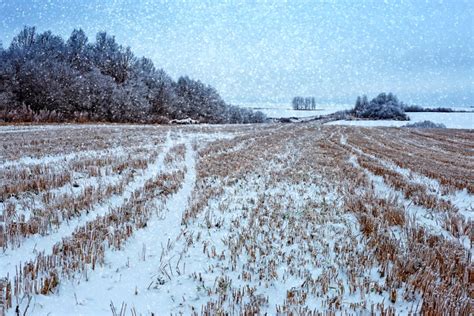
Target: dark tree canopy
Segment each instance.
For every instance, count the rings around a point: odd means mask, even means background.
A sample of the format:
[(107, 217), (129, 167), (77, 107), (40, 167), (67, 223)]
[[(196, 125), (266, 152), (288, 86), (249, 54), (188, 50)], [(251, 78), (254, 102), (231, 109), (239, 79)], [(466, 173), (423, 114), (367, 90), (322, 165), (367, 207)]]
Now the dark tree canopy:
[(72, 120), (122, 122), (166, 122), (172, 119), (191, 119), (195, 121), (210, 123), (240, 123), (263, 122), (267, 118), (261, 113), (248, 110), (226, 104), (215, 89), (201, 82), (183, 76), (176, 82), (162, 70), (156, 68), (151, 60), (145, 57), (137, 58), (129, 47), (124, 47), (115, 41), (115, 37), (103, 32), (98, 33), (94, 43), (90, 42), (83, 30), (74, 30), (66, 41), (50, 32), (37, 33), (36, 27), (25, 27), (13, 40), (8, 49), (0, 45), (0, 121), (65, 121)]

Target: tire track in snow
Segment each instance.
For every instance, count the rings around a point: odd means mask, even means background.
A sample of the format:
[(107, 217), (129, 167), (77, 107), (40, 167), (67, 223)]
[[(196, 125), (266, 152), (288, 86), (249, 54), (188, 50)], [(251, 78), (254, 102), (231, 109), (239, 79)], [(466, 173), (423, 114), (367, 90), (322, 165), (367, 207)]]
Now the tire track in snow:
[(58, 230), (48, 235), (42, 236), (33, 236), (23, 242), (20, 248), (12, 249), (8, 249), (4, 252), (0, 254), (0, 261), (5, 264), (0, 265), (0, 277), (15, 275), (17, 267), (22, 263), (30, 261), (35, 259), (38, 253), (43, 252), (47, 255), (51, 254), (53, 246), (64, 238), (72, 234), (77, 228), (86, 224), (86, 223), (106, 214), (113, 208), (118, 207), (126, 202), (131, 196), (133, 192), (143, 186), (145, 182), (161, 173), (164, 165), (164, 158), (173, 145), (170, 133), (168, 133), (167, 139), (161, 147), (163, 148), (157, 159), (144, 170), (141, 175), (137, 177), (127, 185), (121, 195), (115, 195), (104, 201), (96, 204), (93, 211), (63, 223)]
[[(125, 243), (123, 249), (118, 251), (110, 249), (106, 250), (104, 266), (99, 266), (88, 274), (89, 281), (74, 285), (74, 281), (65, 283), (60, 290), (61, 295), (46, 298), (41, 296), (37, 297), (37, 302), (41, 304), (41, 313), (53, 312), (58, 314), (67, 313), (69, 303), (74, 306), (76, 313), (101, 314), (110, 313), (110, 301), (119, 306), (124, 301), (129, 306), (135, 306), (139, 308), (147, 308), (148, 312), (159, 310), (168, 298), (155, 291), (149, 293), (150, 282), (154, 280), (161, 261), (178, 261), (177, 257), (173, 256), (176, 252), (172, 251), (178, 240), (181, 242), (183, 227), (181, 223), (182, 215), (188, 205), (188, 201), (194, 189), (196, 180), (196, 154), (189, 139), (184, 141), (186, 147), (185, 160), (186, 173), (180, 189), (163, 202), (158, 201), (157, 208), (162, 210), (159, 214), (153, 213), (152, 217), (147, 221), (147, 226), (134, 232), (133, 236)], [(163, 253), (160, 244), (165, 248), (169, 242), (169, 252)], [(177, 146), (181, 141), (173, 141)], [(138, 313), (146, 311), (136, 309)], [(108, 299), (103, 299), (105, 294)]]

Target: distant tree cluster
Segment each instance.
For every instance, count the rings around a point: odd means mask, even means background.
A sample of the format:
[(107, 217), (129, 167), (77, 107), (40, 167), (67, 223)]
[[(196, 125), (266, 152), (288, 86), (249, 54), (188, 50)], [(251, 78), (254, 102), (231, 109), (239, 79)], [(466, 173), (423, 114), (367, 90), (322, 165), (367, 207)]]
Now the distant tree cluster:
[(143, 57), (139, 58), (134, 55), (129, 47), (124, 47), (116, 42), (114, 37), (104, 32), (97, 33), (95, 43), (90, 43), (82, 29), (74, 30), (67, 41), (49, 31), (39, 34), (34, 27), (25, 27), (13, 40), (9, 48), (4, 49), (0, 42), (0, 121), (101, 121), (118, 122), (165, 123), (172, 119), (191, 119), (199, 122), (214, 123), (243, 123), (262, 122), (267, 118), (260, 112), (255, 112), (226, 104), (214, 88), (187, 77), (182, 77), (175, 81), (162, 70), (155, 67), (150, 59)]
[(405, 105), (399, 101), (397, 97), (391, 93), (381, 93), (369, 102), (367, 96), (365, 95), (357, 97), (356, 103), (352, 113), (355, 117), (361, 118), (374, 119), (381, 119), (404, 120), (409, 120), (409, 117), (405, 113), (404, 109)]
[(313, 97), (302, 97), (298, 96), (293, 98), (292, 102), (292, 106), (294, 110), (315, 110), (316, 108), (315, 98)]

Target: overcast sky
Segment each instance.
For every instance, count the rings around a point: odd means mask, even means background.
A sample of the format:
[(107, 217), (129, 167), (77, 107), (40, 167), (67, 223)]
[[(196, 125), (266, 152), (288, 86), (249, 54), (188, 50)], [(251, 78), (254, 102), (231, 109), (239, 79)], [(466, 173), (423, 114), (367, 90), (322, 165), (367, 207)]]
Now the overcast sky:
[(186, 74), (216, 87), (226, 101), (237, 103), (253, 101), (289, 101), (294, 95), (315, 96), (318, 101), (353, 102), (358, 94), (367, 94), (371, 97), (382, 91), (393, 91), (404, 101), (425, 105), (474, 105), (474, 1), (449, 0), (441, 1), (358, 1), (290, 1), (288, 5), (281, 1), (274, 2), (202, 1), (79, 0), (61, 1), (57, 0), (43, 1), (0, 0), (0, 38), (5, 48), (24, 25), (38, 26), (39, 31), (50, 30), (67, 38), (74, 28), (83, 28), (93, 42), (96, 32), (103, 30), (116, 36), (118, 43), (131, 46), (136, 55), (150, 57), (157, 67), (163, 68), (174, 78)]

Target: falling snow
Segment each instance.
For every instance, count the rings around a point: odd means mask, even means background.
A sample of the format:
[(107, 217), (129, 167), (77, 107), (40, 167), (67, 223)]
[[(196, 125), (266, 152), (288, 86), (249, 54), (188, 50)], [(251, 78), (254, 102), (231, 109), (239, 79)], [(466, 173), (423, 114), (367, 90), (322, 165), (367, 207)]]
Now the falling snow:
[(386, 315), (439, 314), (472, 315), (473, 310), (474, 128), (474, 0), (431, 1), (317, 0), (286, 1), (84, 0), (0, 0), (0, 315), (251, 315), (382, 314)]

